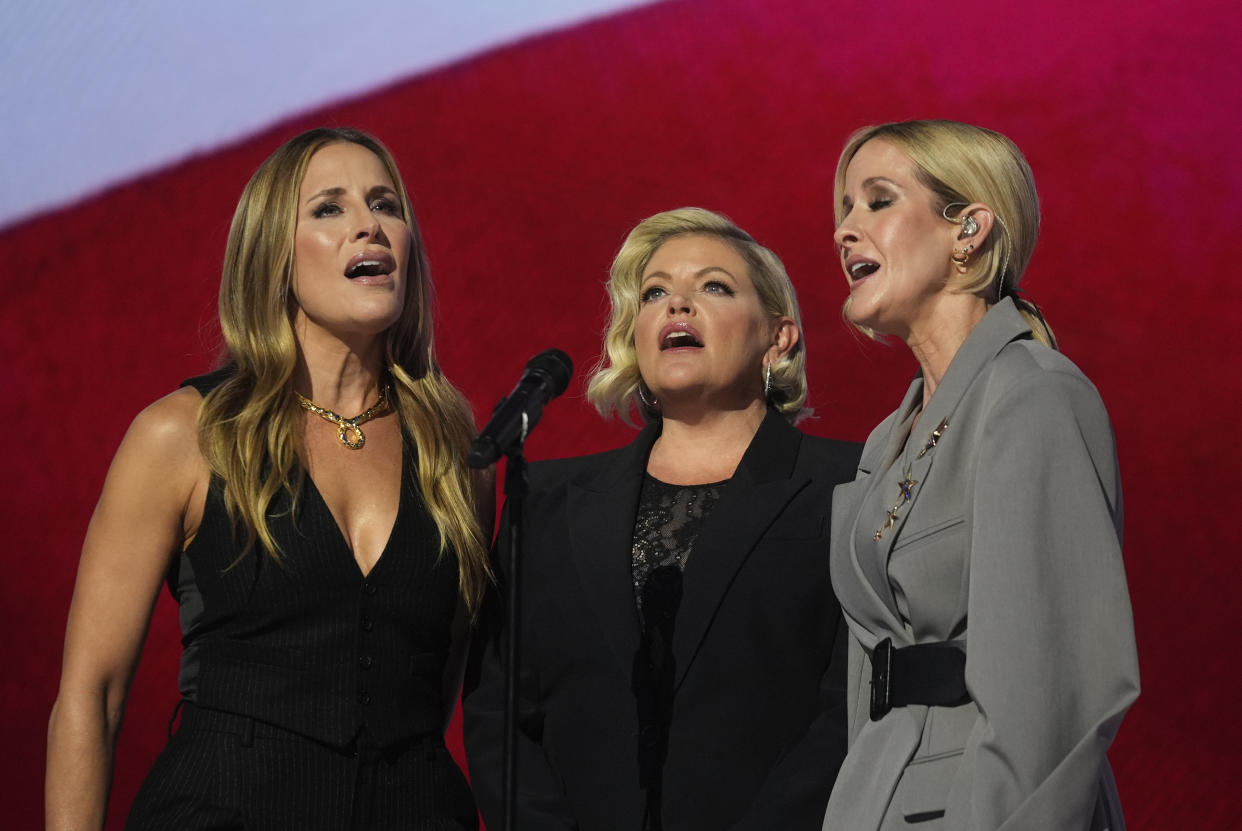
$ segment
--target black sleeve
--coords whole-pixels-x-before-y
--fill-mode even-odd
[[[820,684],[820,711],[801,739],[768,774],[749,811],[730,831],[766,831],[773,828],[819,830],[832,788],[848,747],[848,725],[846,695],[849,635],[835,595],[823,600],[838,607],[832,650]],[[820,455],[819,470],[828,483],[825,495],[829,500],[836,484],[853,481],[863,447],[861,443],[819,439]],[[830,529],[825,529],[825,542],[831,539]],[[826,544],[823,557],[829,557]]]
[[[839,613],[831,658],[821,680],[820,691],[821,711],[801,739],[767,775],[746,816],[732,826],[730,831],[769,831],[774,828],[817,830],[822,827],[824,814],[833,785],[847,749],[847,724],[845,686],[847,682],[848,630]]]

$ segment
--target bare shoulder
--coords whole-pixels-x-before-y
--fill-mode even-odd
[[[197,419],[202,398],[194,388],[182,388],[159,399],[139,412],[133,421],[118,450],[108,477],[124,489],[136,488],[146,493],[148,499],[158,498],[167,499],[184,514],[205,490],[210,477],[210,469],[199,448]]]
[[[197,420],[202,398],[198,391],[190,387],[185,387],[162,397],[139,412],[127,433],[126,440],[142,443],[151,449],[175,452],[187,445],[197,452]]]

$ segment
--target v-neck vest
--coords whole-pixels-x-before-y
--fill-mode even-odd
[[[259,547],[243,555],[244,531],[235,529],[224,505],[224,481],[213,476],[197,536],[171,566],[166,582],[180,606],[184,650],[180,678],[183,697],[199,706],[247,716],[335,746],[346,746],[364,727],[381,747],[442,730],[442,682],[458,595],[456,558],[451,551],[439,556],[439,533],[421,498],[416,477],[417,462],[407,440],[397,516],[386,548],[365,577],[310,476],[303,476],[294,513],[288,494],[282,491],[268,510],[268,524],[283,553],[279,564]],[[205,393],[224,379],[220,372],[186,381]]]

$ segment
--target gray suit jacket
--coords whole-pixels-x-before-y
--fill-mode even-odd
[[[900,408],[870,434],[855,482],[835,488],[832,525],[832,579],[852,634],[848,700],[851,746],[828,807],[823,828],[854,830],[905,828],[913,818],[919,829],[1116,829],[1124,827],[1105,753],[1139,690],[1131,610],[1121,554],[1122,500],[1113,436],[1107,414],[1095,388],[1066,357],[1036,342],[1013,303],[1006,299],[990,310],[964,343],[911,433],[910,426],[922,403],[923,379],[915,378]],[[966,680],[972,702],[958,707],[899,706],[878,721],[869,720],[870,651],[886,636],[897,646],[957,639],[967,646]],[[898,517],[877,542],[873,538],[896,502]],[[898,481],[913,480],[909,501],[901,502]]]

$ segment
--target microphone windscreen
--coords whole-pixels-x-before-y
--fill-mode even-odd
[[[549,383],[549,400],[563,393],[567,388],[573,373],[573,363],[569,356],[561,350],[553,348],[543,351],[532,358],[527,364],[526,371],[540,374],[546,377]]]

